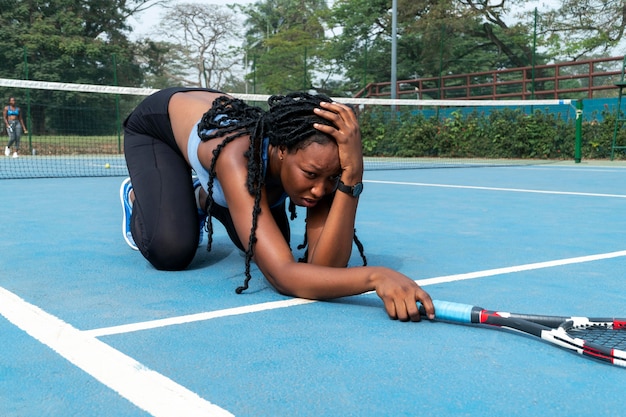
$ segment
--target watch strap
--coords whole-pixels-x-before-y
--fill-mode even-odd
[[[363,189],[363,185],[361,181],[352,186],[349,186],[344,183],[340,180],[338,180],[337,187],[338,190],[354,197],[359,197]]]

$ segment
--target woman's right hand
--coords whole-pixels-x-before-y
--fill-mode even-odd
[[[429,319],[434,319],[435,315],[434,307],[431,298],[428,293],[408,277],[398,272],[381,266],[375,274],[375,290],[377,294],[383,301],[386,311],[390,318],[402,321],[420,321],[420,314],[416,302],[420,302],[423,305]]]
[[[314,124],[315,128],[333,137],[336,141],[338,146],[339,158],[342,172],[350,176],[355,176],[358,182],[363,172],[363,165],[362,146],[360,129],[358,121],[354,112],[349,106],[336,102],[320,102],[320,108],[315,108],[315,113],[333,123],[335,127],[321,124]]]

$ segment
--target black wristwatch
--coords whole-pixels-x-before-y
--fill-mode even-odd
[[[352,196],[356,198],[360,195],[363,190],[363,186],[362,182],[358,182],[353,186],[348,186],[344,184],[340,179],[337,184],[337,189],[340,191]]]

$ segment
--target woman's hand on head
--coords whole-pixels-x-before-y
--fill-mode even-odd
[[[383,301],[386,311],[390,318],[402,321],[420,321],[420,314],[417,304],[418,300],[424,307],[429,319],[434,319],[435,310],[429,294],[420,287],[417,283],[406,276],[396,271],[386,268],[380,268],[375,281],[375,290],[377,294]]]
[[[335,102],[321,102],[320,107],[315,109],[315,113],[319,116],[331,122],[335,126],[330,126],[322,124],[314,124],[316,129],[333,137],[337,143],[342,171],[352,174],[361,175],[363,170],[363,162],[361,136],[359,124],[354,111],[347,105]]]

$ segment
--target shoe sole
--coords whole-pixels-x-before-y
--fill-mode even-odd
[[[120,199],[122,206],[123,211],[122,228],[122,234],[125,240],[129,247],[130,247],[134,250],[138,250],[136,243],[130,240],[127,235],[128,226],[127,219],[129,220],[129,216],[126,215],[126,199],[125,197],[127,184],[130,183],[130,178],[126,178],[128,179],[124,180],[120,188]]]
[[[198,245],[199,246],[201,245],[203,241],[204,231],[205,220],[204,220],[199,223],[200,228],[200,233]],[[194,193],[197,187],[201,186],[200,180],[197,177],[193,176],[192,177]],[[199,216],[200,214],[200,209],[199,211]]]

